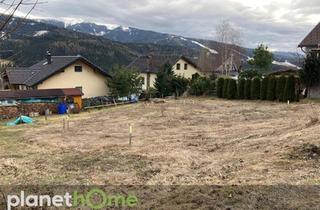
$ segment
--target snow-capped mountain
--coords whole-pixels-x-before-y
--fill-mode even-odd
[[[218,54],[222,44],[218,42],[211,40],[206,40],[186,37],[170,34],[156,32],[129,27],[127,27],[111,24],[100,24],[76,21],[73,20],[65,22],[53,20],[41,20],[47,23],[52,24],[59,27],[63,27],[70,30],[102,37],[115,41],[125,43],[155,44],[173,46],[178,46],[191,48],[197,50],[201,50],[203,49],[214,55],[214,54]],[[296,53],[288,52],[273,52],[275,61],[274,60],[274,65],[292,67],[296,67],[299,63]],[[248,57],[252,57],[253,49],[244,49],[245,53]]]
[[[142,43],[149,44],[147,43],[166,45],[173,45],[184,46],[199,49],[204,49],[208,50],[211,54],[218,54],[217,50],[203,44],[200,40],[183,37],[174,35],[145,30],[129,27],[122,26],[111,24],[100,24],[84,22],[75,23],[73,24],[69,22],[68,23],[60,21],[54,20],[40,20],[43,22],[48,24],[52,24],[59,27],[63,27],[69,30],[80,32],[103,37],[110,39],[114,41],[125,43]]]
[[[10,37],[7,41],[2,43],[2,49],[14,51],[21,51],[21,46],[17,45],[17,40],[21,40],[21,43],[31,44],[24,47],[29,51],[25,55],[25,62],[19,63],[19,65],[25,64],[30,61],[42,59],[43,54],[50,48],[53,53],[62,55],[69,54],[81,54],[98,59],[97,63],[101,62],[101,65],[109,67],[115,63],[119,64],[129,64],[134,57],[147,54],[172,55],[185,55],[200,61],[199,57],[207,56],[206,59],[212,61],[212,65],[219,65],[222,61],[222,54],[225,44],[210,40],[206,40],[156,32],[127,27],[111,24],[103,24],[87,23],[76,20],[67,20],[66,22],[54,20],[27,20],[25,24],[14,33]],[[294,67],[300,63],[296,53],[284,52],[273,52],[274,56],[274,66]],[[239,56],[244,59],[253,57],[253,49],[240,47],[235,50],[239,52]],[[110,56],[110,59],[106,59],[106,55]]]

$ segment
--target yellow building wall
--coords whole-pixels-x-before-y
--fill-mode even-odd
[[[71,88],[82,87],[82,91],[84,94],[83,98],[88,98],[100,96],[107,96],[109,93],[108,88],[106,83],[107,77],[98,72],[93,70],[91,67],[80,61],[79,61],[71,65],[64,70],[64,72],[58,73],[52,76],[37,86],[37,89],[44,89],[67,88]],[[75,72],[74,67],[77,66],[82,66],[82,72]]]
[[[155,73],[150,73],[150,87],[153,88],[154,88],[154,84],[157,76]],[[146,90],[147,88],[147,73],[141,73],[140,76],[144,78],[144,83],[142,87],[143,90]]]
[[[201,71],[190,64],[184,60],[182,59],[181,59],[173,66],[173,70],[176,75],[179,75],[185,78],[190,79],[193,77],[191,76],[197,73],[201,76],[205,76]],[[177,66],[178,62],[180,65],[180,70],[177,70]],[[187,70],[184,69],[185,64],[187,64]]]

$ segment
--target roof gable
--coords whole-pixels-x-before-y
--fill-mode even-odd
[[[181,60],[183,60],[194,67],[194,68],[199,69],[200,69],[198,65],[192,60],[191,59],[184,56],[181,56],[177,62]]]
[[[140,71],[141,73],[145,73],[149,72],[152,73],[156,73],[160,71],[166,63],[170,64],[172,66],[174,65],[181,59],[185,61],[190,64],[196,68],[198,68],[197,64],[191,60],[191,59],[184,56],[176,56],[178,55],[168,56],[157,55],[155,56],[141,56],[128,65],[128,68],[132,69],[136,69]]]
[[[298,47],[319,47],[320,43],[320,22],[304,39],[299,45]]]
[[[10,84],[19,84],[23,85],[32,86],[36,85],[40,83],[59,72],[63,71],[64,69],[78,61],[82,61],[83,62],[92,68],[96,71],[106,76],[110,76],[107,71],[96,65],[91,62],[85,58],[81,56],[52,56],[52,63],[48,64],[46,60],[43,60],[32,66],[27,68],[11,68],[7,70],[7,74],[9,79]]]

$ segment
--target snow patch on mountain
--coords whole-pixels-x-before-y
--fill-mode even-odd
[[[66,27],[70,26],[82,23],[85,22],[81,19],[73,18],[61,18],[61,19],[64,23],[65,24],[65,28],[68,28]]]
[[[112,24],[102,24],[100,25],[105,25],[106,26],[108,30],[113,30],[119,27],[120,27],[120,25]]]
[[[300,69],[302,68],[298,66],[289,62],[286,60],[285,62],[273,61],[272,63],[275,65],[277,65],[289,67]]]
[[[32,36],[36,37],[43,36],[49,33],[49,31],[45,30],[42,30],[35,32],[36,33]]]
[[[196,41],[192,40],[191,42],[194,44],[198,45],[203,48],[208,50],[210,53],[214,54],[218,54],[218,52],[217,51],[206,46]]]
[[[200,46],[202,48],[207,49],[210,53],[215,54],[219,54],[217,51],[206,46],[197,41],[191,40],[189,40],[183,37],[180,37],[181,40],[185,41],[189,41],[194,44]]]
[[[128,27],[123,26],[119,27],[124,31],[126,32],[130,32],[132,30]]]

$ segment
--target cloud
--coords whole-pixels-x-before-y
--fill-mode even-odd
[[[150,30],[181,35],[189,37],[216,39],[215,27],[221,20],[226,19],[233,23],[234,27],[241,31],[245,46],[253,47],[262,42],[269,44],[271,48],[283,50],[296,50],[296,47],[308,32],[318,23],[320,16],[320,1],[316,0],[270,0],[266,1],[248,0],[140,0],[136,1],[128,0],[93,0],[89,1],[69,0],[49,0],[47,4],[41,5],[34,11],[33,15],[38,17],[55,18],[74,18],[98,23],[111,24],[116,24]]]

